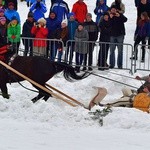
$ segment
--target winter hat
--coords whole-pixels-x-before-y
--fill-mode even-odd
[[[87,16],[90,16],[92,19],[92,14],[91,13],[87,13],[86,17]]]
[[[45,25],[46,25],[46,21],[43,17],[37,20],[39,21],[36,22],[40,23],[41,22]]]
[[[14,6],[14,3],[12,2],[10,2],[9,1],[8,6],[12,6],[10,5]]]
[[[71,18],[69,17],[74,16],[75,18],[75,16],[74,12],[72,12],[68,14],[68,18]]]
[[[113,8],[117,9],[116,5],[112,5],[110,8],[110,10]]]
[[[68,23],[66,19],[65,19],[63,20],[62,20],[61,24],[65,23],[67,26]]]
[[[109,13],[108,12],[104,12],[103,16],[107,15],[108,17],[109,15]]]
[[[29,12],[28,15],[28,17],[33,17],[33,13],[31,12]]]
[[[4,14],[4,9],[0,8],[0,13],[3,12]]]
[[[0,21],[6,21],[6,18],[4,17],[0,17]]]

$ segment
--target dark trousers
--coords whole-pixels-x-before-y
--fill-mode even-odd
[[[29,56],[33,56],[33,44],[32,39],[25,39],[24,42],[25,49],[24,54],[24,56],[28,56],[27,55],[29,51]]]
[[[138,54],[138,46],[137,46],[141,41],[142,43],[142,60],[146,59],[145,58],[145,46],[144,45],[146,44],[145,37],[136,36],[138,37],[135,39],[134,48],[135,57],[137,58]]]

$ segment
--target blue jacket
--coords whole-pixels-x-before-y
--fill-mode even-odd
[[[11,21],[12,17],[17,17],[15,18],[19,21],[17,22],[20,23],[20,18],[19,14],[16,10],[12,10],[6,9],[8,10],[5,10],[4,14],[6,17],[9,23]]]
[[[44,19],[44,13],[48,12],[47,11],[46,5],[42,2],[40,2],[40,6],[42,6],[37,8],[36,7],[37,2],[36,2],[32,4],[30,10],[32,13],[33,11],[34,18],[37,22],[38,20],[39,19],[43,17]]]
[[[68,28],[69,36],[69,40],[74,40],[74,38],[75,32],[78,26],[78,25],[77,21],[68,21]]]
[[[54,34],[56,30],[61,28],[61,23],[57,18],[53,19],[52,19],[48,17],[47,19],[46,17],[46,26],[48,29],[48,38],[50,39],[54,39],[54,37],[55,39]]]
[[[101,17],[104,13],[108,11],[108,6],[105,4],[104,4],[97,6],[94,10],[95,15],[96,13],[96,23],[98,24]]]
[[[67,18],[69,11],[70,11],[67,3],[62,0],[56,0],[52,6],[50,10],[51,11],[55,12],[56,16],[57,14],[57,18],[61,23],[63,19],[64,20],[66,18]]]
[[[26,0],[26,2],[28,2],[32,3],[32,4],[36,2],[36,0]],[[45,0],[43,0],[41,1],[45,3]]]

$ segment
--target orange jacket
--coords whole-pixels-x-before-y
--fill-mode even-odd
[[[133,102],[133,107],[141,110],[145,112],[149,112],[150,104],[150,96],[146,93],[140,93],[136,95]]]
[[[87,6],[84,2],[81,3],[77,2],[73,5],[72,12],[74,12],[76,20],[80,23],[83,23],[84,22],[86,18],[86,14],[88,13]]]

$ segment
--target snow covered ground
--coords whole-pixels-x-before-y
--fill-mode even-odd
[[[34,104],[30,101],[36,94],[23,88],[18,84],[16,83],[8,86],[9,92],[12,95],[8,101],[0,96],[0,150],[84,150],[100,150],[98,149],[107,150],[148,150],[150,146],[150,115],[139,110],[126,108],[112,108],[112,112],[105,117],[103,126],[101,128],[97,121],[92,120],[87,110],[81,107],[76,107],[74,108],[55,98],[51,98],[46,102],[41,100]],[[74,98],[87,105],[96,93],[96,92],[93,86],[107,87],[108,93],[103,102],[111,102],[122,95],[121,90],[124,86],[120,84],[92,75],[85,79],[80,81],[71,83],[66,81],[61,74],[53,78],[47,83],[61,90]],[[124,42],[133,44],[133,36],[135,27],[136,11],[132,0],[123,0],[126,6],[126,16],[128,17],[128,21],[126,24],[126,30],[127,34]],[[148,72],[139,72],[131,76],[128,71],[119,70],[103,72],[96,70],[95,73],[98,73],[103,76],[128,84],[138,87],[142,84],[139,81],[132,79],[119,76],[111,73],[114,72],[118,74],[122,74],[133,77],[137,75],[144,75]],[[22,23],[26,18],[28,10],[24,2],[21,3],[19,3],[19,11],[22,17]],[[88,5],[89,11],[92,12],[95,5],[95,1],[85,0]],[[29,82],[24,81],[22,84],[33,89]],[[73,1],[68,0],[68,3],[71,9]],[[91,110],[101,109],[100,107],[96,106]],[[108,0],[108,6],[112,1],[113,0]],[[47,0],[47,4],[51,3]]]

